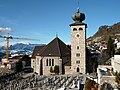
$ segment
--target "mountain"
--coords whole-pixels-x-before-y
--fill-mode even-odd
[[[5,53],[1,52],[0,53],[0,61],[1,63],[1,58],[6,55]]]
[[[97,32],[91,37],[88,39],[93,39],[91,40],[96,42],[99,41],[97,42],[102,41],[108,41],[109,37],[109,36],[119,38],[120,36],[120,22],[115,24],[114,24],[110,26],[106,25],[100,26]]]
[[[41,46],[45,44],[29,44],[31,43],[27,44],[21,43],[17,43],[13,45],[10,45],[9,49],[9,53],[12,54],[28,54],[32,53],[35,46]],[[1,46],[0,49],[2,51],[5,53],[6,48],[4,47],[6,46]]]
[[[9,50],[33,50],[36,45],[37,44],[29,44],[17,43],[18,44],[11,45],[9,48]]]
[[[27,44],[21,43],[17,43],[13,45],[10,45],[9,50],[33,50],[35,46],[40,46],[45,44]],[[5,50],[5,46],[1,46],[3,47],[0,47],[1,50]]]

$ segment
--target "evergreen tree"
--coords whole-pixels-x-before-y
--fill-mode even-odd
[[[18,61],[16,64],[16,72],[18,72],[22,71],[23,68],[22,61]]]
[[[94,88],[95,83],[96,85],[95,81],[91,80],[86,80],[85,85],[85,90],[92,90],[90,89]]]
[[[109,38],[107,48],[107,53],[109,54],[110,58],[114,55],[115,51],[114,45],[114,41],[110,36]]]
[[[49,72],[54,73],[54,71],[51,65],[50,70],[51,71]]]
[[[59,66],[57,65],[55,65],[54,70],[55,74],[59,74]]]

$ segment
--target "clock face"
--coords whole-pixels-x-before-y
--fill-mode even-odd
[[[80,34],[76,34],[76,37],[79,38],[80,36]]]

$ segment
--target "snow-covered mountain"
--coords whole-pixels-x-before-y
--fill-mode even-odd
[[[9,49],[9,53],[12,54],[31,54],[33,51],[35,46],[41,46],[45,44],[34,44],[26,43],[28,44],[22,43],[17,43],[13,45],[10,45]],[[5,52],[6,49],[5,46],[1,46],[0,49],[2,52]]]

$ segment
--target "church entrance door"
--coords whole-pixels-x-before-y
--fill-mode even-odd
[[[77,68],[77,72],[79,72],[80,71],[78,66]]]

